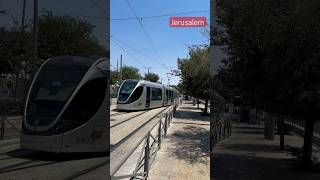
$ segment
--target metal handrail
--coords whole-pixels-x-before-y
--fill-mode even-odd
[[[163,139],[163,138],[167,133],[167,131],[173,117],[173,113],[174,113],[179,104],[178,102],[171,107],[170,107],[168,111],[160,116],[160,118],[158,122],[153,125],[143,138],[141,138],[137,144],[131,149],[129,153],[127,153],[125,157],[119,164],[111,174],[111,179],[135,178],[139,176],[143,179],[145,179],[148,177],[148,173],[155,158],[156,152],[160,149],[160,145]],[[144,142],[143,147],[144,147],[139,154],[138,161],[134,170],[132,174],[118,176],[114,176],[127,160],[136,150],[141,144],[143,142]],[[158,129],[156,134],[154,137],[151,132],[155,129],[154,128],[158,126]],[[143,166],[143,172],[138,172],[140,171]]]
[[[290,128],[288,129],[294,132],[303,137],[304,135],[304,127],[303,127],[299,124],[297,123],[293,120],[288,119],[284,121],[284,124],[288,127]],[[313,133],[313,143],[318,144],[316,145],[320,146],[320,136],[319,132],[318,132],[314,130]]]
[[[3,140],[4,138],[5,133],[5,129],[8,129],[7,126],[6,128],[7,124],[11,126],[11,128],[8,128],[11,129],[12,129],[20,133],[21,131],[20,129],[16,127],[16,125],[9,121],[17,120],[17,121],[21,120],[22,122],[22,116],[9,117],[5,116],[0,116],[0,140]],[[19,127],[21,126],[21,122],[18,123]]]
[[[224,116],[219,120],[213,121],[211,124],[211,135],[213,135],[209,138],[211,138],[212,147],[213,146],[220,141],[227,138],[231,136],[232,130],[232,123],[230,119],[229,119],[225,116]]]

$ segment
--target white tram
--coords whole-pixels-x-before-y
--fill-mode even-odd
[[[76,56],[63,56],[49,59],[43,63],[32,82],[27,98],[24,119],[22,125],[21,144],[21,148],[25,149],[50,152],[107,152],[109,143],[109,130],[107,127],[107,119],[109,115],[108,109],[107,96],[109,92],[107,91],[109,71],[107,59],[103,58],[96,59]]]
[[[143,80],[136,80],[130,79],[124,81],[120,87],[118,92],[117,103],[117,110],[142,110],[156,108],[171,105],[180,100],[180,93],[175,89],[171,87],[161,84],[147,81]]]

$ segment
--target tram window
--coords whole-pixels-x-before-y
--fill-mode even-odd
[[[30,95],[28,104],[27,115],[27,120],[31,125],[45,125],[51,123],[61,110],[66,102],[69,98],[79,82],[82,78],[88,68],[84,67],[73,67],[57,66],[51,65],[49,66],[45,66],[39,73],[33,85]],[[39,124],[35,122],[37,122],[37,116],[42,116],[47,118],[51,117],[51,120],[46,121],[42,120]]]
[[[140,86],[135,89],[127,103],[129,103],[133,102],[137,100],[141,97],[143,90],[143,86]]]
[[[126,101],[129,97],[136,85],[137,85],[138,81],[127,81],[123,83],[119,91],[119,95],[118,100],[121,101]]]
[[[162,89],[156,88],[152,88],[152,96],[151,100],[162,100]]]
[[[80,89],[77,93],[74,98],[71,102],[61,118],[61,119],[74,121],[80,123],[84,123],[86,122],[95,115],[100,108],[104,100],[107,87],[107,78],[105,77],[103,78],[99,78],[92,80],[88,82],[82,87]]]

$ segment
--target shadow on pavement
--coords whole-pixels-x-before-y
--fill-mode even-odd
[[[263,131],[265,129],[262,127],[252,127],[244,126],[246,127],[240,126],[235,126],[234,128],[235,130],[239,129],[248,130],[259,130]]]
[[[61,154],[53,153],[39,152],[20,149],[17,150],[11,151],[7,153],[8,156],[12,158],[17,158],[24,159],[26,160],[12,165],[11,165],[0,168],[0,174],[17,171],[20,170],[49,165],[55,164],[60,162],[67,161],[85,159],[93,158],[106,157],[107,160],[107,153],[59,153]],[[50,161],[48,162],[40,162],[42,161]],[[33,164],[36,163],[37,161],[37,164]]]
[[[320,174],[307,173],[299,172],[295,172],[292,170],[293,164],[293,160],[287,159],[282,159],[259,157],[252,157],[244,155],[240,155],[226,154],[220,153],[216,156],[210,158],[214,158],[214,163],[211,167],[211,171],[213,171],[213,179],[216,180],[271,180],[283,180],[287,179],[294,180],[299,180],[303,179],[308,180],[313,180],[320,179]]]
[[[277,145],[261,144],[255,144],[237,143],[233,143],[231,144],[225,145],[221,145],[222,148],[234,151],[245,152],[249,152],[248,155],[250,154],[254,154],[254,152],[260,152],[273,153],[277,153],[281,152],[280,149],[281,148]]]
[[[171,135],[175,139],[177,139],[175,143],[171,146],[169,148],[170,152],[174,157],[185,160],[192,164],[195,163],[201,163],[206,164],[208,163],[206,159],[209,155],[209,132],[207,129],[188,125],[189,126],[183,127],[183,130],[177,131],[172,134],[168,135],[169,139]]]
[[[18,150],[14,150],[7,153],[7,155],[13,158],[17,158],[34,160],[45,161],[67,161],[85,159],[96,158],[103,157],[107,157],[107,152],[97,153],[56,153],[44,152],[32,151],[21,149],[16,149]]]
[[[192,110],[197,110],[197,106],[190,106],[192,107],[188,106],[183,106],[178,108],[181,108],[179,109]],[[199,108],[198,110],[200,110]]]
[[[247,131],[244,131],[240,130],[242,131],[237,131],[237,133],[245,134],[260,135],[264,135],[264,131],[253,130],[249,131],[251,130]]]
[[[210,120],[209,116],[201,116],[202,112],[194,112],[187,110],[182,110],[182,108],[178,110],[177,110],[175,114],[173,116],[174,118],[183,119],[196,119],[198,121],[205,121],[209,122]]]

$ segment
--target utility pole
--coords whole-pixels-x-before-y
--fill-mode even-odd
[[[36,63],[38,58],[38,0],[34,0],[34,9],[33,26],[33,40],[34,56],[34,63]]]
[[[118,60],[117,58],[117,64],[116,69],[117,73],[119,73]]]
[[[122,54],[120,57],[120,72],[119,75],[120,73],[119,83],[123,82],[122,81]]]
[[[24,31],[25,16],[26,1],[27,0],[23,0],[22,14],[21,25],[21,33],[25,32]]]
[[[149,75],[149,69],[150,71],[151,67],[146,67],[148,73]]]

